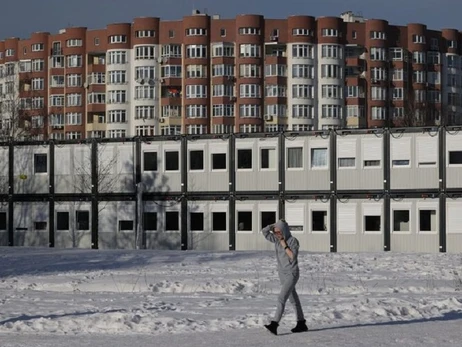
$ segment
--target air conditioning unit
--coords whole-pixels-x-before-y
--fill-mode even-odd
[[[160,83],[164,83],[165,82],[164,78],[161,78],[160,81]]]
[[[165,123],[165,118],[160,118],[159,121],[159,123]]]
[[[265,121],[269,121],[268,122],[273,120],[273,116],[271,115],[265,115],[264,118]]]
[[[89,86],[89,85],[86,81],[83,85],[83,86],[86,90]]]

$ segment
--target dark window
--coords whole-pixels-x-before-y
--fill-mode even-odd
[[[462,164],[462,151],[450,151],[449,154],[449,164]]]
[[[46,230],[47,228],[47,222],[40,221],[36,221],[34,224],[35,230]]]
[[[275,168],[276,164],[275,159],[276,150],[274,148],[272,149],[266,148],[262,148],[261,151],[261,168],[264,169],[271,169]]]
[[[175,34],[174,30],[169,30],[169,38],[174,38]]]
[[[155,212],[144,212],[143,218],[143,227],[145,231],[150,230],[156,231],[157,229],[157,213]]]
[[[119,223],[119,231],[133,231],[134,223],[132,220],[120,220]]]
[[[165,152],[165,170],[168,171],[175,171],[179,170],[179,153],[178,151],[175,151],[171,152]]]
[[[250,212],[239,211],[241,212],[238,212],[238,230],[241,231],[252,231],[252,212],[248,211]]]
[[[270,211],[263,211],[265,212],[261,212],[261,227],[263,228],[276,222],[276,212]]]
[[[179,212],[177,211],[167,211],[165,215],[166,217],[166,221],[165,230],[170,231],[175,231],[179,230]]]
[[[157,171],[157,152],[144,152],[144,171]]]
[[[327,211],[312,211],[312,231],[326,231],[327,229],[327,224],[326,226],[327,220]]]
[[[7,215],[6,212],[0,212],[0,230],[6,230],[7,228],[7,217],[6,219]]]
[[[237,167],[240,169],[251,169],[252,167],[252,150],[250,149],[241,149],[237,151],[238,155],[237,162]]]
[[[219,170],[226,169],[226,153],[213,153],[212,156],[212,169],[215,170]]]
[[[220,34],[222,37],[226,36],[226,29],[222,28],[220,30]]]
[[[69,212],[57,212],[56,216],[57,220],[56,223],[57,225],[56,230],[69,230]]]
[[[193,231],[203,231],[204,229],[204,213],[200,212],[191,212],[190,215],[190,230]]]
[[[381,229],[381,217],[379,216],[365,216],[365,231],[380,231]]]
[[[204,168],[204,158],[203,151],[201,150],[194,150],[190,151],[190,170],[203,170]]]
[[[47,173],[47,154],[34,154],[34,169],[35,173]]]
[[[393,213],[393,231],[409,231],[409,216],[410,214],[408,210],[394,210]]]
[[[226,231],[227,218],[226,217],[226,212],[212,212],[212,231]]]
[[[419,222],[420,226],[420,231],[436,231],[437,227],[436,222],[437,224],[436,215],[436,211],[434,210],[420,210]]]
[[[88,230],[90,229],[89,216],[89,211],[76,211],[76,224],[77,230]]]

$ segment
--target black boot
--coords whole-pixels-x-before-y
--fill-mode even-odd
[[[300,320],[302,321],[298,321],[296,327],[290,330],[294,333],[304,332],[308,331],[308,327],[306,325],[306,320]]]
[[[279,325],[277,322],[273,321],[271,321],[271,323],[267,325],[264,325],[272,334],[277,335],[277,329]]]

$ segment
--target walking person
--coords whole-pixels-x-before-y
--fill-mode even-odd
[[[269,241],[275,244],[275,248],[278,267],[278,272],[281,285],[281,290],[277,299],[276,312],[271,323],[264,326],[272,333],[277,335],[277,330],[284,311],[287,300],[293,305],[296,313],[297,325],[291,330],[293,333],[306,332],[308,330],[299,298],[295,288],[299,278],[298,254],[299,248],[299,243],[297,239],[291,235],[289,226],[286,221],[281,219],[274,224],[269,225],[262,229],[263,236]]]

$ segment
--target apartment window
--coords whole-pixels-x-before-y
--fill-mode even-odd
[[[295,78],[306,78],[313,79],[315,74],[314,71],[314,67],[313,65],[301,64],[295,64],[293,65],[292,66],[292,77]]]
[[[215,43],[217,44],[212,44],[212,57],[234,57],[235,52],[234,45],[235,44],[227,43]]]
[[[126,92],[125,90],[112,90],[108,92],[108,97],[107,99],[108,103],[127,103]]]
[[[55,107],[60,107],[64,106],[64,95],[51,95],[50,98],[50,106]]]
[[[290,147],[292,148],[287,148],[287,167],[288,169],[301,168],[303,167],[303,148],[301,147]]]
[[[242,27],[240,28],[239,29],[239,34],[242,35],[260,35],[261,33],[261,32],[260,28],[252,27]]]
[[[162,50],[161,53],[163,57],[172,57],[179,58],[182,56],[181,49],[181,45],[175,44],[170,44],[162,46]]]
[[[50,114],[50,119],[52,127],[53,126],[63,126],[65,123],[64,115],[62,114],[52,114],[51,116]]]
[[[401,81],[405,80],[405,76],[404,71],[403,69],[393,69],[392,72],[392,80],[395,81]]]
[[[292,97],[295,98],[307,98],[312,99],[314,96],[314,86],[306,84],[296,84],[292,86]]]
[[[82,123],[82,115],[81,113],[77,113],[73,112],[71,113],[66,113],[66,124],[71,125],[81,125]]]
[[[284,104],[274,104],[270,105],[266,104],[265,107],[265,115],[267,115],[277,117],[286,117],[287,113],[287,106]]]
[[[34,154],[34,173],[47,173],[47,154]]]
[[[82,95],[78,93],[73,93],[71,94],[67,94],[66,97],[67,99],[66,106],[70,107],[74,107],[81,106],[82,104]]]
[[[105,73],[92,73],[88,75],[88,83],[91,84],[104,84],[106,83],[105,78]]]
[[[188,36],[206,36],[207,34],[207,29],[203,28],[189,28],[185,30],[185,35]]]
[[[239,67],[241,77],[260,77],[261,75],[261,70],[259,65],[253,64],[241,64]]]
[[[260,98],[261,96],[261,88],[259,84],[241,84],[240,87],[240,97],[243,98]]]
[[[342,47],[338,45],[322,45],[322,50],[321,48],[322,53],[322,57],[324,58],[343,59],[343,54]]]
[[[392,91],[392,96],[394,100],[403,100],[404,98],[404,89],[402,88],[393,88]]]
[[[311,151],[311,168],[327,168],[328,164],[327,160],[328,156],[327,148],[312,148]]]
[[[186,133],[189,134],[193,134],[197,135],[206,134],[207,132],[207,126],[205,125],[188,125],[186,128]]]
[[[112,110],[108,112],[108,123],[125,123],[127,122],[126,111],[127,110]]]
[[[155,127],[152,125],[144,125],[142,126],[136,126],[135,128],[135,132],[136,136],[153,136],[155,133]]]
[[[256,58],[261,57],[261,47],[260,45],[250,44],[241,44],[240,47],[240,56],[243,57],[251,57]]]
[[[421,35],[419,35],[413,34],[412,37],[413,43],[423,44],[427,43],[426,42],[425,36]]]
[[[157,152],[144,152],[143,155],[144,171],[157,171]]]
[[[72,68],[82,67],[82,56],[80,55],[70,55],[66,57],[67,61],[67,67]]]
[[[212,153],[212,170],[226,170],[227,165],[226,162],[226,153]]]
[[[80,74],[68,74],[67,77],[67,86],[70,87],[81,87],[82,85],[82,75]]]
[[[322,85],[322,97],[324,98],[337,99],[342,99],[343,97],[343,87],[338,85]]]
[[[179,169],[179,152],[177,151],[166,151],[165,154],[165,171],[178,171]]]
[[[213,107],[213,117],[233,117],[234,115],[234,105],[230,104],[214,104]]]
[[[386,80],[387,78],[387,72],[385,68],[379,68],[373,67],[375,68],[371,68],[371,80],[373,81],[377,81]]]
[[[66,41],[67,48],[68,47],[81,47],[83,45],[82,40],[83,39],[70,39]]]
[[[186,48],[186,57],[189,58],[207,58],[207,46],[205,45],[187,45]]]
[[[256,118],[261,117],[261,106],[259,105],[245,104],[239,106],[240,117],[247,117]]]
[[[314,36],[314,34],[313,30],[301,28],[296,28],[292,29],[292,35],[295,36]]]
[[[212,65],[212,75],[213,77],[218,76],[234,76],[234,65],[228,64],[215,64],[217,65]]]
[[[448,48],[451,48],[456,49],[457,47],[457,41],[452,40],[448,40],[447,43],[448,44]]]
[[[135,80],[139,81],[143,79],[154,79],[155,77],[155,70],[154,66],[140,66],[135,68]],[[179,76],[176,76],[170,75],[164,77],[181,77],[181,66],[180,69]],[[168,68],[167,70],[164,71],[168,71]],[[167,68],[169,67],[168,65]],[[163,71],[165,70],[160,70]]]
[[[374,120],[385,120],[386,118],[386,108],[384,107],[372,107],[371,110],[372,113],[371,118]]]
[[[312,119],[314,114],[314,108],[312,105],[294,104],[296,105],[292,105],[292,118],[305,118]]]
[[[431,51],[427,52],[427,60],[428,64],[440,64],[440,53],[438,52],[434,52]]]
[[[292,130],[295,131],[299,131],[303,132],[312,131],[314,127],[313,125],[307,124],[292,124]]]
[[[44,44],[42,43],[35,43],[37,44],[32,44],[31,47],[32,52],[34,52],[43,51],[44,49]]]
[[[425,83],[426,81],[426,72],[424,71],[414,71],[413,74],[413,79],[414,83]]]
[[[144,171],[157,171],[158,166],[157,165],[158,163],[157,152],[144,152],[143,155]]]
[[[386,61],[387,59],[387,52],[386,48],[382,48],[372,47],[370,50],[370,56],[371,60],[376,61]]]
[[[140,86],[136,86],[135,89],[135,100],[154,100],[155,96],[155,90],[154,86],[148,85],[142,85]]]
[[[207,116],[207,106],[205,105],[187,105],[186,110],[186,117],[189,118],[206,118]]]
[[[122,84],[127,83],[126,75],[126,71],[124,70],[113,70],[115,71],[110,71],[108,72],[109,76],[109,84]]]
[[[6,49],[5,52],[5,57],[11,57],[15,55],[15,50],[13,49]]]
[[[67,138],[65,139],[74,140],[81,139],[82,135],[80,132],[66,132],[65,137]]]
[[[363,114],[364,110],[363,106],[355,105],[348,105],[347,108],[347,118],[352,118],[350,117],[356,118],[363,117]]]
[[[292,47],[292,57],[295,58],[313,59],[314,57],[314,46],[309,44],[294,44]]]
[[[428,83],[433,84],[441,84],[441,73],[439,72],[428,72],[428,77],[427,79]]]
[[[392,107],[392,114],[393,118],[397,119],[405,117],[404,116],[404,107]]]
[[[343,70],[341,66],[340,65],[330,64],[322,64],[321,67],[321,77],[324,78],[336,78],[338,79],[343,78]]]
[[[44,68],[45,64],[43,59],[33,59],[32,62],[32,71],[35,72],[44,71]]]
[[[44,98],[42,97],[33,97],[31,102],[32,106],[32,109],[43,109],[44,107]],[[63,100],[64,102],[64,97]]]
[[[346,86],[345,91],[346,89],[346,97],[349,98],[357,98],[359,95],[359,86]]]
[[[156,54],[155,53],[155,47],[153,46],[137,46],[135,49],[135,58],[136,60],[147,59],[154,59]]]
[[[213,85],[212,95],[216,97],[218,96],[222,96],[231,97],[234,95],[234,87],[233,85],[215,84],[217,85]]]
[[[127,36],[125,35],[113,35],[109,36],[109,42],[110,44],[125,43],[127,42]]]
[[[325,37],[337,37],[341,36],[341,34],[338,29],[327,28],[323,28],[321,31],[322,36]]]
[[[252,150],[250,149],[238,149],[237,152],[237,168],[240,169],[251,169],[252,167]]]
[[[343,107],[339,105],[322,105],[322,118],[336,118],[341,119],[342,117],[342,115]]]
[[[204,152],[201,150],[191,150],[189,153],[189,159],[190,169],[191,171],[198,170],[203,170],[204,168]]]
[[[272,148],[261,148],[260,151],[260,168],[263,169],[275,169],[276,167],[276,149]]]
[[[207,65],[187,65],[186,69],[187,71],[187,77],[190,78],[206,78],[207,76]]]
[[[135,119],[144,119],[142,120],[149,119],[154,119],[154,114],[155,110],[154,106],[136,106],[135,109]]]
[[[87,102],[90,104],[102,104],[106,103],[106,95],[103,93],[89,93],[87,98]]]
[[[135,31],[135,37],[140,38],[156,37],[155,36],[155,31],[153,30],[139,30]]]
[[[387,88],[377,87],[372,87],[371,90],[371,99],[374,100],[386,100],[387,96]]]
[[[386,34],[385,32],[377,31],[370,31],[370,39],[373,39],[386,40]]]
[[[169,105],[167,105],[162,107],[161,111],[162,117],[181,117],[181,110],[182,110],[181,106]],[[149,114],[153,116],[151,117],[154,117],[154,106],[149,106],[150,109]]]
[[[124,138],[126,135],[126,130],[122,129],[115,129],[113,130],[109,130],[108,133],[108,137],[111,138]]]
[[[127,52],[125,51],[110,51],[112,52],[108,52],[108,64],[124,64],[128,63],[127,56]]]
[[[282,85],[266,85],[265,88],[265,96],[268,97],[286,97],[286,86]]]
[[[413,53],[413,63],[418,64],[425,64],[426,62],[426,53],[424,52],[420,52],[416,51],[414,52]]]
[[[225,37],[226,35],[226,29],[222,28],[220,30],[220,35],[221,37]]]
[[[207,86],[205,85],[187,85],[186,88],[186,98],[206,98],[207,96]]]
[[[32,70],[32,64],[31,60],[24,60],[19,62],[19,71],[20,73],[27,72],[31,72]]]
[[[261,131],[261,127],[262,126],[249,124],[239,125],[239,132],[242,133],[252,133],[259,132]]]
[[[32,90],[43,90],[44,88],[44,78],[33,78],[31,82],[32,86]]]
[[[273,76],[278,76],[285,77],[287,72],[287,67],[286,65],[278,64],[268,64],[270,65],[265,65],[265,75],[266,77]]]

